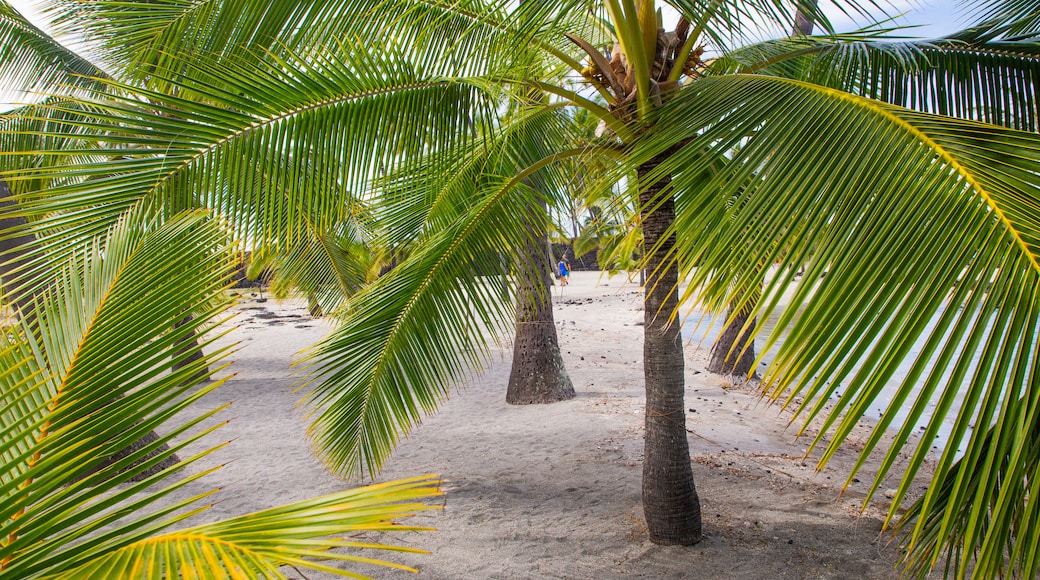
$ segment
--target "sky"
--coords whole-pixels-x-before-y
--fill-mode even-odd
[[[965,27],[966,21],[964,10],[958,6],[963,5],[964,1],[958,2],[954,0],[876,0],[891,6],[888,11],[893,14],[904,14],[896,21],[902,25],[912,25],[917,27],[905,32],[910,36],[929,38],[938,37]],[[828,13],[837,29],[841,31],[850,31],[858,28],[866,23],[851,20],[832,8]],[[7,0],[11,5],[42,27],[42,22],[32,8],[33,0]],[[25,101],[24,97],[0,90],[0,111],[12,108],[14,102]],[[676,16],[665,13],[666,22],[674,22]]]

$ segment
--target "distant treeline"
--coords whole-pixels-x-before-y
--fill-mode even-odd
[[[598,263],[598,249],[594,249],[576,258],[574,254],[573,248],[570,244],[553,242],[551,245],[553,270],[563,255],[567,255],[571,271],[596,271],[600,270]],[[249,279],[246,275],[251,252],[245,252],[242,261],[237,266],[232,276],[234,288],[246,288],[262,286],[266,286],[272,276],[272,272],[268,270],[263,271],[257,278]],[[503,254],[502,258],[504,262],[508,259]]]
[[[252,252],[244,252],[242,260],[237,266],[232,275],[233,282],[232,287],[238,289],[262,286],[266,286],[273,274],[268,270],[264,270],[260,275],[252,279],[247,277],[247,271],[250,258]]]
[[[572,271],[596,271],[600,270],[598,263],[598,249],[594,249],[576,258],[572,245],[565,243],[552,242],[552,256],[554,263],[558,263],[561,257],[566,253]]]

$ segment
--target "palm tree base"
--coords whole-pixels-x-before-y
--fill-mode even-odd
[[[550,320],[544,321],[518,322],[512,365],[506,398],[507,403],[516,405],[553,403],[574,398],[576,394],[560,354],[554,322]]]

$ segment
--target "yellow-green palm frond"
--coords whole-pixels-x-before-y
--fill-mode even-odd
[[[170,532],[178,523],[205,510],[201,502],[211,491],[173,502],[170,495],[213,470],[184,473],[192,463],[223,446],[203,451],[151,476],[144,472],[216,429],[200,426],[220,409],[190,417],[192,405],[223,381],[199,387],[207,371],[229,353],[228,347],[213,348],[214,324],[228,304],[225,293],[235,254],[226,229],[204,212],[181,213],[160,224],[150,215],[128,215],[106,240],[83,246],[47,286],[36,289],[32,308],[23,312],[23,323],[1,336],[0,455],[3,459],[0,480],[0,578],[147,577],[178,574],[194,577],[285,577],[277,569],[286,565],[360,577],[320,561],[402,566],[358,555],[359,548],[400,549],[333,537],[360,531],[404,531],[425,529],[393,523],[428,507],[419,501],[440,493],[430,476],[348,491],[236,518]],[[185,365],[182,342],[192,336],[202,337],[203,357]],[[152,443],[135,447],[150,431],[163,430]]]
[[[10,407],[0,442],[6,459],[0,481],[0,519],[6,541],[0,548],[0,573],[23,579],[65,566],[122,541],[170,516],[166,508],[149,513],[139,512],[195,477],[188,477],[142,497],[134,496],[202,456],[197,454],[166,471],[129,485],[125,484],[200,436],[196,425],[208,415],[189,419],[148,445],[125,455],[118,455],[213,388],[190,391],[199,381],[189,380],[228,352],[221,348],[175,372],[169,372],[178,345],[189,333],[204,332],[224,306],[217,298],[227,282],[230,265],[225,232],[209,224],[203,215],[183,216],[160,229],[127,222],[104,243],[85,245],[48,286],[38,289],[31,310],[25,312],[21,329],[6,333],[4,341],[30,358],[19,372],[5,375],[4,397],[19,404]],[[174,329],[188,314],[196,314],[194,321]],[[188,440],[174,443],[174,437],[184,435]],[[170,271],[158,264],[175,264]]]
[[[426,531],[432,529],[395,523],[418,512],[437,508],[421,501],[441,494],[438,481],[432,475],[367,486],[209,524],[197,526],[142,539],[46,578],[159,578],[179,575],[197,578],[287,578],[280,568],[291,565],[295,570],[312,570],[343,577],[366,578],[362,573],[342,568],[343,564],[387,567],[416,572],[413,568],[358,554],[369,550],[426,553],[419,549],[352,540],[349,534],[360,533]]]
[[[743,304],[752,299],[738,289],[757,287],[759,273],[746,264],[779,264],[754,312],[761,318],[777,312],[777,327],[787,331],[764,379],[788,403],[804,396],[797,409],[809,419],[821,418],[821,436],[834,436],[821,458],[825,462],[891,379],[900,385],[868,439],[857,471],[888,429],[895,429],[897,445],[885,451],[875,490],[914,431],[920,434],[889,516],[893,517],[948,414],[953,420],[952,434],[936,466],[935,480],[920,505],[910,547],[936,557],[949,545],[963,558],[979,550],[976,570],[1001,571],[1005,558],[1026,575],[1034,575],[1040,530],[1028,523],[1040,507],[1030,490],[1040,473],[1040,454],[1036,453],[1037,361],[1036,335],[1040,324],[1040,179],[1034,169],[1040,158],[1040,136],[1001,127],[919,113],[821,87],[788,80],[737,76],[700,81],[666,111],[675,130],[662,129],[647,141],[655,149],[680,140],[686,145],[661,168],[674,174],[674,193],[684,200],[676,222],[681,242],[676,259],[697,266],[690,287],[704,287],[708,301],[718,309],[734,299]],[[985,485],[961,474],[965,467],[991,474]],[[794,291],[790,307],[780,310],[779,300],[785,291]],[[807,283],[794,285],[793,274],[803,266]],[[767,338],[765,352],[781,337],[775,333]],[[905,377],[897,370],[906,360],[911,364]]]

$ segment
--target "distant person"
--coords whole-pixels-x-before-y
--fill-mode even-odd
[[[558,265],[558,277],[561,283],[561,286],[565,286],[569,284],[569,276],[570,272],[569,268],[569,264],[565,256],[561,260]]]

